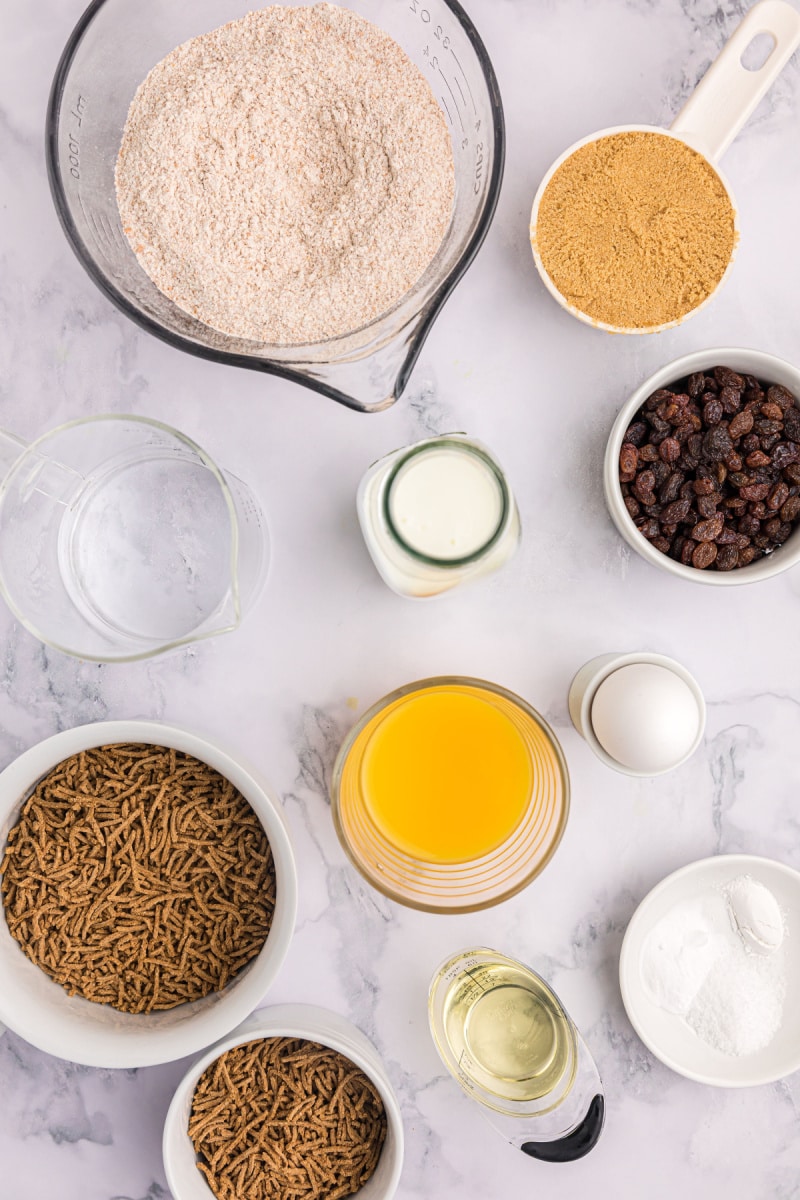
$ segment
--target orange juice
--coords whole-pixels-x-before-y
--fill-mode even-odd
[[[531,799],[533,776],[530,748],[517,725],[498,703],[497,696],[480,688],[448,685],[425,688],[410,694],[378,713],[362,732],[361,789],[368,813],[386,840],[415,859],[438,863],[462,862],[481,857],[499,847],[521,822]]]

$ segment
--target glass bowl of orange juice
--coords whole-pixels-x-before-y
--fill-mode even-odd
[[[501,902],[524,888],[548,863],[562,838],[569,811],[569,777],[562,749],[546,721],[521,698],[498,685],[469,677],[435,677],[402,686],[371,707],[348,735],[335,761],[332,784],[332,813],[338,835],[351,862],[374,887],[393,900],[424,911],[458,913],[478,910]]]

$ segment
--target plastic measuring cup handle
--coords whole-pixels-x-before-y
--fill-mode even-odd
[[[569,1162],[583,1157],[594,1147],[602,1131],[605,1113],[604,1095],[596,1094],[590,1104],[586,1115],[580,1124],[570,1133],[556,1140],[524,1143],[521,1148],[525,1154],[543,1161],[552,1162]]]
[[[760,0],[746,15],[671,125],[670,129],[712,161],[719,161],[800,43],[800,11],[784,0]],[[756,70],[748,70],[742,63],[742,56],[754,38],[762,34],[770,35],[775,43],[762,66]]]

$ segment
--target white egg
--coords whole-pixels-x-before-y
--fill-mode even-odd
[[[653,664],[635,663],[621,667],[609,675],[599,686],[592,703],[591,722],[595,735],[606,752],[617,762],[631,770],[655,774],[675,766],[687,755],[700,730],[701,712],[694,694],[682,678],[666,667]]]

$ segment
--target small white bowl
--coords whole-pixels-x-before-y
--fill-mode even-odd
[[[710,371],[714,366],[722,365],[772,384],[782,384],[800,399],[800,370],[785,360],[757,350],[720,348],[694,352],[672,361],[645,380],[621,409],[612,428],[607,445],[604,466],[604,489],[607,506],[613,522],[628,545],[649,562],[674,576],[698,583],[714,586],[732,586],[753,583],[776,575],[796,565],[800,560],[800,527],[795,529],[785,543],[769,555],[747,566],[725,572],[702,570],[677,562],[655,548],[637,529],[624,504],[619,479],[619,457],[625,433],[640,408],[652,393],[700,370]]]
[[[598,656],[586,663],[574,677],[568,695],[568,707],[572,723],[599,759],[607,766],[619,772],[633,777],[648,778],[668,773],[683,764],[695,753],[703,739],[706,721],[706,706],[703,694],[696,680],[680,663],[666,656],[645,652],[624,653],[611,653]],[[649,664],[666,668],[683,680],[691,691],[698,708],[698,727],[696,737],[684,755],[669,766],[657,771],[636,770],[620,763],[607,752],[595,734],[591,718],[592,703],[602,682],[617,669],[634,664]]]
[[[800,873],[776,860],[736,853],[696,861],[672,873],[652,889],[637,908],[627,928],[621,948],[619,971],[623,1004],[636,1033],[656,1057],[673,1071],[697,1082],[722,1087],[746,1087],[772,1083],[800,1069]],[[771,890],[784,914],[786,933],[783,950],[786,973],[786,990],[782,1024],[773,1040],[761,1051],[742,1057],[726,1056],[701,1040],[681,1017],[663,1010],[651,1000],[642,983],[641,956],[648,934],[675,904],[697,897],[710,888],[721,888],[743,873],[748,875]]]
[[[101,745],[128,742],[167,746],[193,756],[215,768],[239,790],[257,814],[272,848],[276,874],[276,902],[270,933],[260,953],[221,991],[166,1011],[147,1014],[127,1014],[76,996],[72,997],[28,959],[10,933],[0,904],[0,1019],[18,1035],[48,1053],[86,1065],[119,1068],[133,1068],[171,1061],[193,1053],[227,1033],[259,1004],[284,961],[294,929],[297,903],[296,869],[287,827],[278,803],[262,781],[210,741],[181,729],[146,721],[113,721],[80,726],[44,740],[20,756],[0,774],[0,862],[3,856],[9,831],[16,823],[21,807],[38,782],[63,760],[80,751]]]
[[[236,1046],[259,1039],[274,1037],[302,1038],[320,1043],[342,1053],[368,1076],[380,1094],[387,1115],[387,1134],[375,1172],[357,1194],[359,1200],[389,1200],[395,1193],[402,1169],[404,1141],[402,1119],[399,1104],[387,1074],[374,1046],[356,1027],[339,1015],[317,1006],[289,1004],[265,1009],[254,1014],[194,1062],[177,1087],[166,1117],[163,1136],[163,1157],[168,1186],[175,1200],[215,1200],[214,1194],[196,1164],[196,1154],[187,1130],[194,1092],[199,1078],[208,1066],[223,1053]]]

